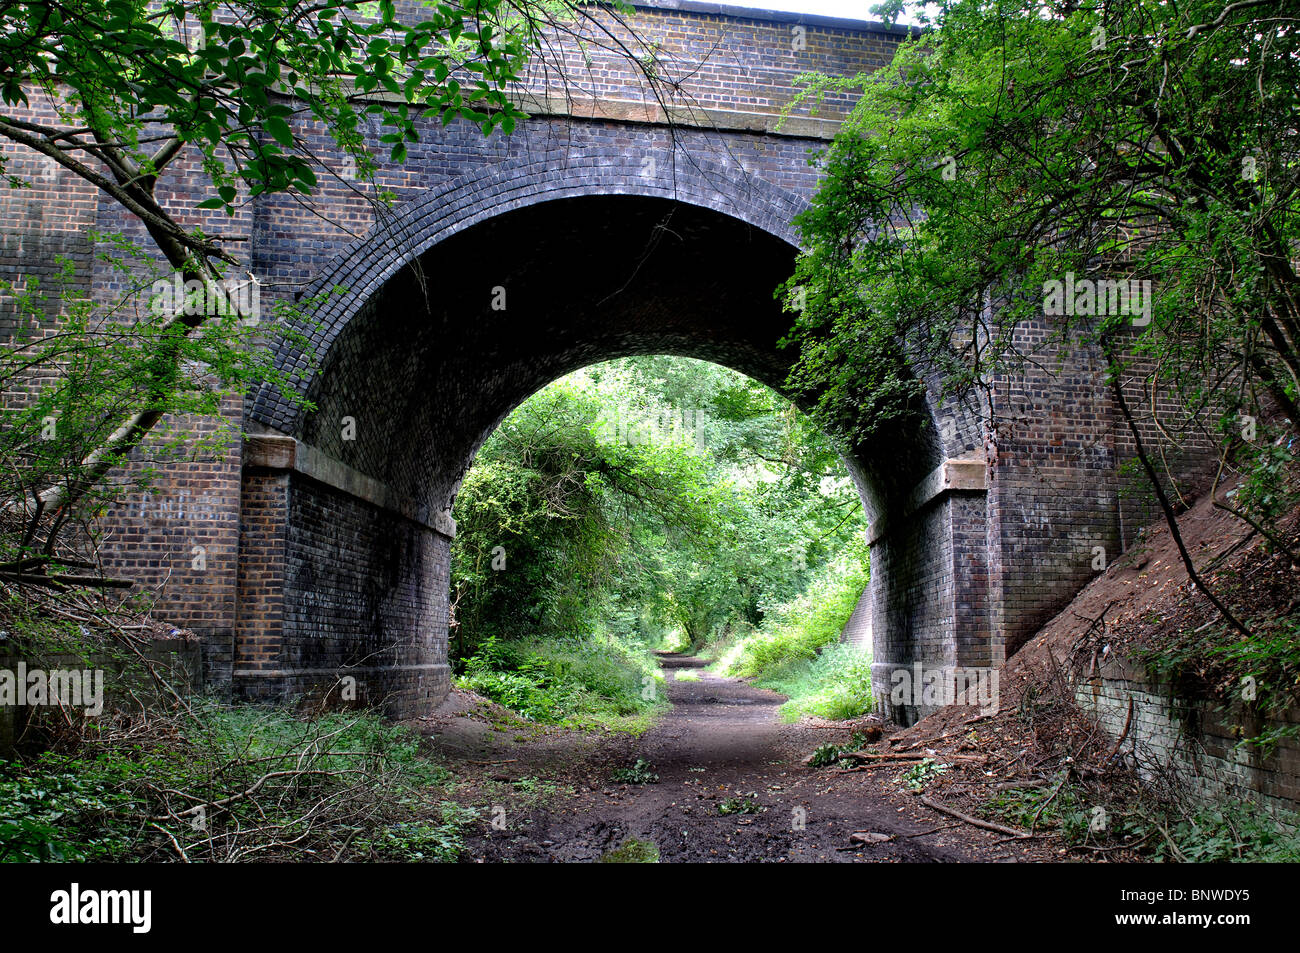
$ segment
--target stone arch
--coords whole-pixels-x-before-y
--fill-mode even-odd
[[[538,387],[578,367],[626,354],[668,352],[714,360],[780,389],[791,356],[775,347],[790,322],[771,295],[798,250],[793,220],[805,201],[758,177],[735,175],[708,160],[665,155],[580,157],[556,168],[525,158],[484,170],[405,205],[322,271],[306,294],[343,286],[319,311],[311,338],[322,363],[313,371],[286,347],[276,357],[317,410],[304,414],[267,387],[253,395],[247,415],[268,433],[245,459],[242,555],[280,546],[285,570],[279,598],[267,598],[267,620],[253,590],[240,595],[248,621],[236,636],[234,681],[245,695],[275,695],[323,685],[343,671],[359,672],[365,698],[404,712],[445,692],[450,506],[477,446],[505,415]],[[859,613],[869,615],[879,688],[897,668],[914,664],[986,664],[991,655],[983,468],[971,458],[955,469],[949,458],[977,450],[975,431],[963,409],[925,407],[933,427],[901,429],[845,455],[872,520],[872,582]],[[487,309],[491,291],[504,288],[508,304],[499,316]],[[349,417],[355,426],[350,438],[340,424]]]
[[[443,187],[402,205],[374,226],[370,234],[330,261],[303,294],[310,298],[338,286],[347,290],[327,302],[314,317],[320,326],[309,335],[316,354],[326,353],[338,335],[379,288],[421,254],[458,233],[495,216],[543,202],[594,195],[627,195],[662,198],[723,213],[764,231],[797,248],[798,238],[793,219],[808,203],[794,193],[753,175],[740,175],[714,161],[686,153],[650,150],[634,155],[569,156],[558,167],[544,156],[526,155],[458,178]],[[255,396],[249,411],[252,420],[288,434],[296,430],[297,412],[271,388],[264,386]],[[300,390],[305,393],[312,379],[304,356],[282,346],[276,355],[280,368],[291,371]]]

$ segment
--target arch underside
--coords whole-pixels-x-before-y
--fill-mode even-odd
[[[246,461],[244,523],[269,526],[286,551],[280,618],[255,618],[237,634],[234,682],[248,696],[322,690],[342,671],[356,672],[361,701],[382,701],[398,712],[411,711],[446,691],[449,512],[461,480],[483,440],[512,409],[545,384],[583,366],[631,354],[668,353],[721,363],[782,391],[794,352],[778,346],[790,323],[773,291],[791,272],[796,252],[788,226],[796,201],[776,190],[760,196],[753,187],[705,196],[699,182],[683,201],[640,181],[605,181],[574,195],[570,186],[543,189],[487,214],[474,202],[461,221],[448,221],[446,206],[428,199],[321,277],[318,286],[349,285],[320,315],[318,370],[300,373],[299,387],[316,410],[301,414],[264,389],[249,408],[254,422],[298,445],[297,462],[278,469]],[[984,493],[943,491],[929,499],[915,500],[915,489],[944,464],[940,430],[961,444],[963,427],[937,428],[931,418],[844,454],[874,527],[872,587],[864,597],[880,686],[899,665],[966,663],[991,658],[984,537]],[[282,365],[292,371],[296,357],[285,350]],[[277,544],[254,538],[240,548]],[[417,223],[431,214],[433,235]]]

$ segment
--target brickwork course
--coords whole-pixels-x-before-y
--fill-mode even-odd
[[[247,437],[216,459],[178,464],[103,520],[108,565],[161,594],[156,613],[205,636],[204,677],[212,688],[255,700],[315,695],[414,715],[446,695],[449,558],[454,497],[478,447],[509,412],[541,386],[582,366],[626,355],[669,352],[723,363],[781,390],[793,355],[777,343],[790,325],[772,291],[790,272],[799,242],[792,220],[816,193],[817,157],[851,102],[830,96],[815,116],[805,105],[781,122],[798,74],[811,69],[847,76],[884,65],[904,33],[878,25],[682,2],[637,6],[630,25],[657,57],[657,74],[677,84],[668,102],[652,96],[635,68],[611,55],[561,46],[565,70],[538,68],[518,96],[534,115],[511,134],[485,137],[469,123],[431,124],[402,165],[383,165],[376,184],[396,196],[388,208],[368,200],[323,130],[299,127],[332,170],[310,203],[270,194],[241,203],[234,219],[191,211],[202,185],[180,165],[163,184],[181,221],[249,239],[233,245],[261,284],[264,316],[275,302],[321,300],[309,327],[311,354],[278,343],[275,356],[313,412],[268,386],[232,403],[227,416]],[[973,408],[930,398],[930,426],[885,435],[845,457],[870,519],[872,579],[845,637],[873,644],[875,684],[888,687],[891,670],[916,663],[981,667],[1000,663],[1092,577],[1095,546],[1117,557],[1142,511],[1122,494],[1121,468],[1133,449],[1104,384],[1101,357],[1082,343],[1056,344],[1046,321],[1023,327],[1018,346],[1064,357],[992,383],[1003,413],[994,433]],[[0,275],[48,274],[57,254],[73,257],[88,291],[109,295],[114,279],[93,258],[89,229],[141,237],[141,228],[85,183],[14,149],[14,173],[31,178],[34,188],[0,194]],[[887,715],[910,722],[921,710],[889,707],[887,692],[877,694]],[[213,421],[175,421],[175,426],[216,427]]]

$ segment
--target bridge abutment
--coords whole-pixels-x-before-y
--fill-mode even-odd
[[[973,457],[945,461],[922,480],[899,510],[876,520],[868,532],[871,557],[870,605],[873,640],[872,688],[880,713],[908,725],[938,706],[924,703],[919,685],[912,685],[918,663],[924,673],[956,668],[988,668],[997,655],[989,589],[991,575],[988,548],[987,466],[983,458]]]
[[[450,544],[456,528],[448,516],[423,513],[397,499],[387,486],[290,437],[257,435],[245,444],[238,605],[234,657],[229,684],[233,695],[251,700],[320,699],[336,705],[378,706],[393,717],[410,717],[441,701],[451,686],[447,654]]]

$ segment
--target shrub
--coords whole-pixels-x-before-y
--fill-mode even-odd
[[[850,556],[828,566],[821,576],[802,595],[770,613],[771,622],[738,640],[724,651],[714,669],[723,675],[753,677],[757,685],[787,695],[790,699],[782,709],[782,717],[792,721],[805,714],[831,719],[851,718],[871,710],[870,651],[856,646],[839,644],[841,634],[868,581],[868,571],[856,557]]]

